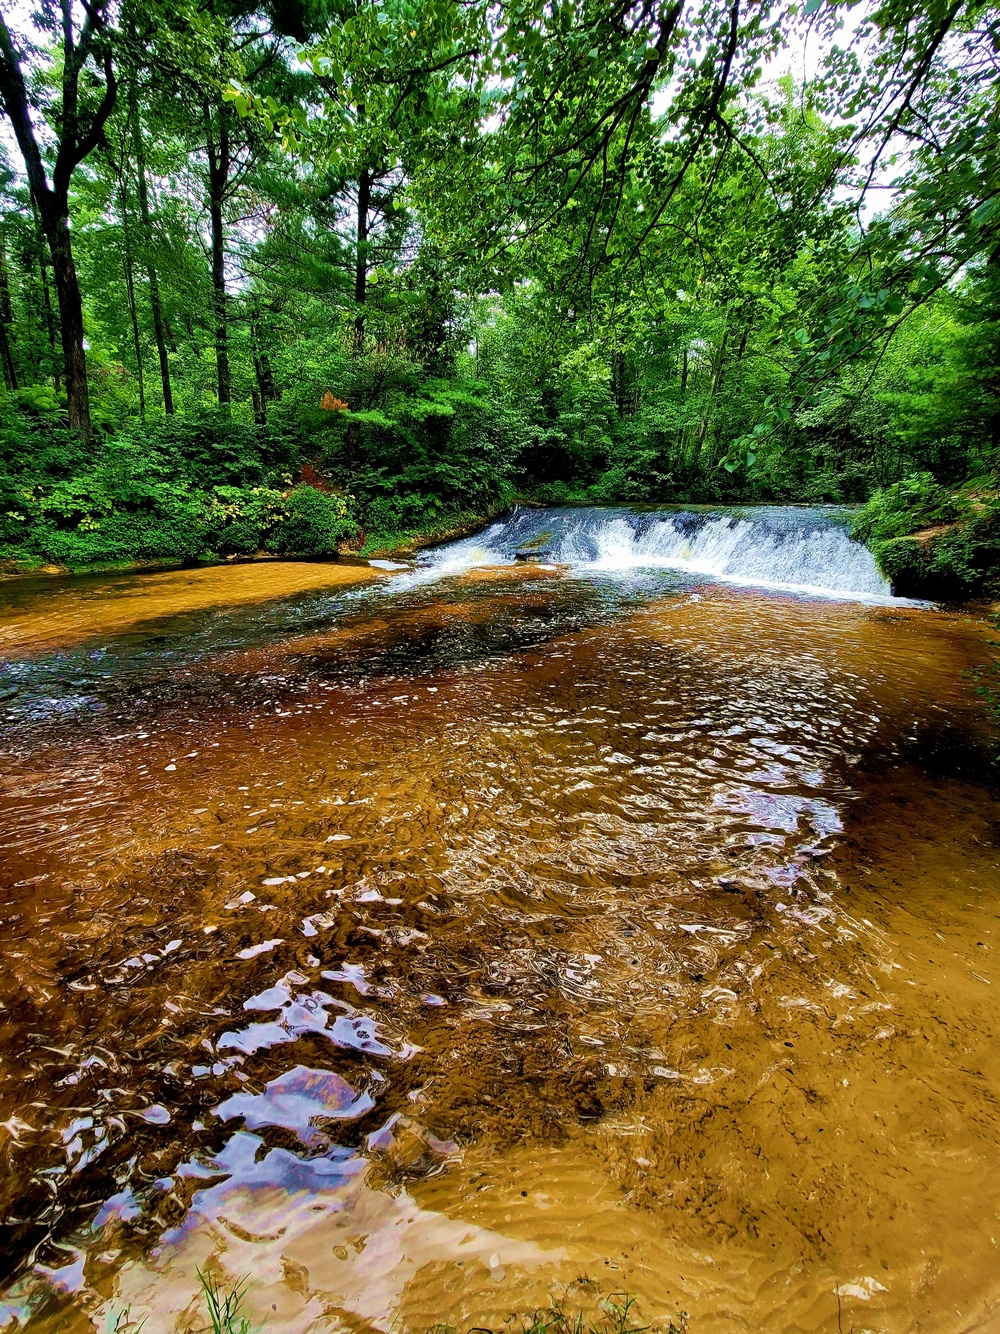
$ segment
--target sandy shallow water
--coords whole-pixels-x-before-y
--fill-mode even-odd
[[[10,1328],[90,1329],[125,1308],[151,1332],[204,1327],[194,1266],[251,1282],[247,1310],[269,1330],[497,1328],[505,1316],[563,1295],[570,1306],[629,1291],[656,1328],[687,1310],[692,1330],[1000,1330],[1000,963],[1000,819],[991,725],[968,675],[985,656],[983,625],[970,615],[819,600],[703,583],[611,590],[563,571],[478,572],[414,589],[388,580],[348,595],[309,571],[263,566],[263,599],[228,608],[175,579],[151,624],[126,623],[115,581],[59,603],[48,641],[41,595],[22,591],[0,621],[9,654],[2,762],[0,1097],[6,1322]]]

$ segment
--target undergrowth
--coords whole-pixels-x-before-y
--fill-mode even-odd
[[[978,477],[952,490],[939,484],[930,473],[920,471],[874,493],[858,514],[853,526],[853,536],[870,547],[881,570],[898,594],[944,601],[959,601],[1000,591],[1000,504],[995,477]]]
[[[52,562],[75,570],[141,561],[207,561],[262,553],[326,557],[366,540],[372,548],[403,545],[509,505],[515,496],[504,469],[488,465],[479,421],[484,405],[456,391],[447,402],[408,398],[410,417],[423,403],[424,418],[395,421],[377,413],[346,414],[289,408],[266,426],[238,421],[212,409],[160,423],[103,431],[88,443],[59,423],[22,410],[0,396],[0,562],[21,570]]]
[[[479,509],[464,509],[446,513],[430,519],[421,525],[407,528],[369,529],[363,533],[361,545],[355,550],[351,548],[352,553],[364,558],[391,553],[404,554],[422,547],[460,538],[507,510],[517,499],[505,491],[500,499]]]

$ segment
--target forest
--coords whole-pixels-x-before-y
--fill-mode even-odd
[[[955,596],[987,591],[1000,560],[997,476],[1000,442],[1000,9],[976,0],[892,0],[866,7],[830,0],[543,0],[153,0],[44,0],[0,20],[0,95],[4,116],[0,202],[0,557],[12,568],[297,553],[369,552],[471,522],[522,499],[553,503],[866,503],[857,526],[894,582]]]

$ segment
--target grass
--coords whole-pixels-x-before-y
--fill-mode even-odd
[[[515,501],[509,498],[480,509],[445,513],[435,520],[429,518],[423,527],[390,532],[386,531],[373,531],[366,534],[363,545],[355,551],[349,544],[343,548],[345,553],[366,558],[377,556],[388,558],[399,557],[410,558],[421,548],[465,537],[483,527],[498,515],[507,511]]]
[[[204,1293],[212,1334],[250,1334],[251,1323],[248,1317],[239,1315],[239,1311],[249,1286],[249,1277],[240,1278],[229,1292],[224,1292],[213,1275],[199,1269],[195,1271]]]
[[[581,1310],[571,1314],[559,1300],[547,1309],[534,1311],[529,1315],[511,1314],[503,1323],[502,1330],[508,1334],[516,1329],[518,1334],[651,1334],[653,1327],[636,1323],[636,1299],[628,1294],[614,1294],[598,1303],[598,1315],[589,1317]],[[670,1320],[665,1330],[661,1325],[657,1334],[687,1334],[687,1314],[682,1312]],[[474,1326],[464,1334],[501,1334],[487,1327]],[[434,1326],[428,1334],[446,1331],[457,1334],[450,1326]]]
[[[670,1319],[666,1328],[637,1323],[636,1299],[628,1294],[613,1294],[598,1302],[596,1313],[588,1317],[581,1309],[571,1314],[561,1300],[555,1300],[550,1307],[507,1316],[497,1331],[485,1326],[471,1326],[461,1334],[688,1334],[687,1314],[683,1312]],[[205,1299],[211,1334],[255,1334],[251,1319],[239,1312],[251,1282],[248,1276],[241,1277],[227,1292],[213,1274],[197,1269],[196,1273]],[[124,1308],[108,1326],[109,1334],[140,1334],[144,1321],[132,1321],[129,1308]],[[443,1323],[430,1327],[426,1334],[460,1334],[456,1327]],[[262,1328],[256,1334],[267,1334]]]

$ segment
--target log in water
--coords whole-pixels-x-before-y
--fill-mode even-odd
[[[561,1293],[634,1292],[651,1324],[687,1309],[693,1332],[843,1329],[978,1329],[997,1300],[1000,840],[991,724],[969,676],[986,654],[981,621],[893,599],[866,552],[827,511],[523,511],[398,573],[302,564],[6,584],[0,591],[3,833],[0,1082],[4,1295],[0,1321],[12,1328],[88,1329],[125,1308],[151,1332],[203,1326],[194,1268],[212,1266],[224,1282],[250,1274],[252,1318],[280,1330],[490,1325]],[[250,599],[235,605],[224,596],[232,576]],[[544,562],[514,562],[534,546]]]

